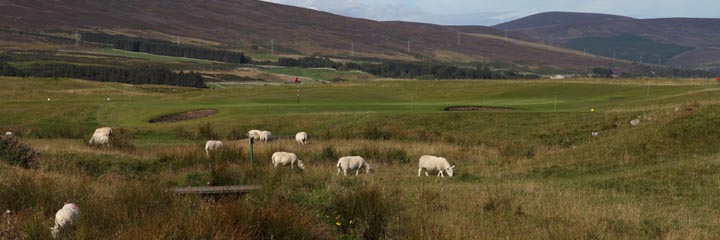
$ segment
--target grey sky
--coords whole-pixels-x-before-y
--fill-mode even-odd
[[[333,13],[346,16],[379,20],[396,20],[433,23],[449,25],[492,25],[537,13],[549,11],[564,11],[606,13],[642,18],[681,17],[714,18],[720,17],[720,0],[554,0],[546,0],[542,1],[532,0],[437,0],[266,0],[266,1],[309,8]]]

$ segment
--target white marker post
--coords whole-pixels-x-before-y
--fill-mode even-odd
[[[294,81],[296,84],[296,89],[297,103],[299,106],[300,102],[300,82],[298,77],[296,76]]]

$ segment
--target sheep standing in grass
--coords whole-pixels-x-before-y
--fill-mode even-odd
[[[296,154],[292,153],[284,152],[275,152],[272,156],[272,163],[274,168],[277,168],[278,165],[286,166],[284,165],[290,164],[292,170],[294,167],[294,163],[295,165],[296,161],[299,168],[304,170],[304,165],[301,159],[298,158]]]
[[[263,143],[267,143],[272,137],[272,133],[269,131],[260,131],[259,134],[259,140],[265,142]]]
[[[88,143],[92,145],[96,144],[103,145],[109,144],[109,138],[112,133],[112,128],[108,127],[103,127],[95,130],[95,131]]]
[[[298,143],[298,144],[305,145],[307,144],[308,136],[306,132],[298,132],[295,136],[295,138]]]
[[[223,143],[220,141],[212,140],[208,140],[210,141],[207,141],[205,146],[206,156],[210,157],[209,156],[209,152],[211,151],[215,151],[223,147]]]
[[[447,173],[448,176],[452,177],[454,171],[455,165],[451,166],[446,158],[439,157],[426,155],[420,157],[419,162],[418,176],[421,176],[422,169],[425,169],[425,175],[428,176],[428,171],[438,171],[438,177],[444,177],[443,171]]]
[[[262,131],[254,129],[253,129],[249,131],[248,132],[248,137],[253,139],[256,140],[260,140],[260,132]]]
[[[109,143],[109,136],[101,133],[102,134],[94,134],[89,141],[89,144],[92,145],[96,144],[101,145],[108,145]]]
[[[13,134],[13,133],[9,131],[4,134],[6,136],[12,136]]]
[[[342,169],[344,176],[347,176],[347,171],[350,170],[356,170],[356,176],[358,176],[360,169],[364,167],[366,169],[366,173],[369,173],[371,168],[369,164],[365,161],[365,159],[359,156],[344,156],[346,157],[342,157],[338,160],[337,167],[338,168],[337,175],[339,175]]]
[[[630,121],[631,126],[635,126],[639,125],[640,121],[640,119],[638,118]]]
[[[599,136],[599,132],[595,131],[594,130],[591,134],[592,137],[598,137]]]
[[[78,223],[80,219],[80,210],[76,203],[68,203],[63,206],[63,208],[58,211],[55,216],[55,225],[51,228],[51,232],[54,239],[60,237],[62,231],[67,228],[73,225]]]
[[[108,127],[100,127],[102,128],[97,128],[94,133],[95,134],[101,134],[108,135],[108,136],[112,134],[112,128]]]

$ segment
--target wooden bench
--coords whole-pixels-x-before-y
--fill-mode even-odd
[[[169,190],[178,196],[193,195],[200,195],[204,197],[216,197],[228,195],[234,195],[239,196],[248,193],[252,191],[261,189],[261,185],[241,185],[237,186],[213,186],[191,187],[180,187],[172,188]]]

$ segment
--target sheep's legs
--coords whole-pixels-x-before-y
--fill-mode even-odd
[[[359,167],[356,171],[356,176],[358,176],[360,169]]]
[[[438,176],[443,177],[444,177],[443,171],[441,170],[439,170],[439,172]]]
[[[344,176],[347,176],[347,169],[343,169]]]
[[[341,171],[341,170],[339,167],[337,170],[337,174],[335,174],[339,176]]]

